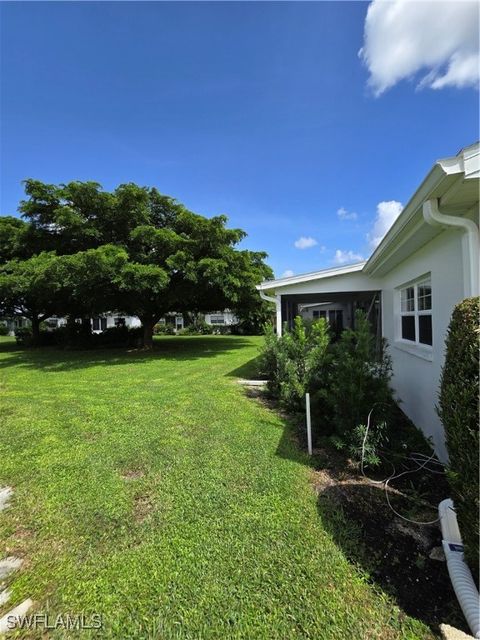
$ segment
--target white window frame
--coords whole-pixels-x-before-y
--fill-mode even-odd
[[[397,294],[398,298],[397,307],[398,311],[397,334],[397,344],[406,346],[430,355],[433,351],[433,292],[431,278],[431,274],[426,274],[418,278],[402,285],[397,288]],[[419,319],[420,316],[430,316],[432,319],[432,345],[426,343],[420,342]],[[420,286],[429,285],[431,292],[431,302],[430,309],[422,310],[419,309],[419,298],[418,291]],[[414,317],[415,340],[410,340],[402,337],[402,317]],[[402,309],[402,293],[412,287],[414,291],[413,296],[413,310],[409,311]]]

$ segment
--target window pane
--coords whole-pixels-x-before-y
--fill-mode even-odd
[[[431,315],[419,315],[419,342],[423,344],[432,345],[432,319]]]
[[[402,338],[408,340],[415,341],[415,316],[402,316]]]
[[[414,303],[414,287],[408,287],[401,290],[401,312],[411,312],[415,310]]]
[[[418,310],[431,310],[431,287],[430,283],[423,283],[418,285]]]

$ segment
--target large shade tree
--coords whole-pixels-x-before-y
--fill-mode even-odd
[[[28,257],[41,253],[56,257],[50,268],[51,278],[56,287],[55,303],[57,313],[80,317],[114,309],[139,316],[143,326],[145,347],[151,346],[154,325],[166,312],[202,312],[229,307],[239,313],[250,312],[261,304],[254,286],[273,273],[265,263],[266,253],[238,249],[246,234],[241,229],[228,229],[226,215],[207,218],[191,212],[175,200],[153,188],[141,187],[131,183],[121,185],[111,192],[106,192],[96,182],[74,182],[58,185],[46,184],[36,180],[26,180],[25,185],[26,199],[21,201],[19,209],[25,222],[12,218],[0,228],[0,249],[7,258]]]
[[[34,342],[38,342],[40,323],[50,316],[55,314],[57,294],[56,282],[48,275],[48,269],[57,258],[53,252],[43,252],[26,260],[12,260],[0,267],[0,315],[20,315],[29,319],[31,323]]]

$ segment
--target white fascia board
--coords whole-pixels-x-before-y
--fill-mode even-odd
[[[440,198],[442,194],[442,183],[444,189],[448,189],[453,177],[468,174],[468,177],[476,177],[479,171],[480,157],[480,146],[478,142],[463,149],[455,156],[443,158],[437,161],[415,192],[380,244],[367,261],[364,270],[365,274],[374,274],[382,265],[388,257],[392,249],[404,243],[407,227],[416,216],[420,225],[424,224],[422,211],[423,203],[433,196]]]
[[[393,249],[403,244],[404,238],[407,228],[416,216],[421,224],[423,224],[422,207],[424,202],[430,198],[433,191],[438,189],[443,181],[451,175],[458,172],[454,171],[445,172],[442,166],[437,163],[432,169],[426,178],[409,201],[397,219],[368,260],[363,271],[368,274],[374,274],[377,270],[382,265]]]
[[[256,286],[258,290],[263,291],[281,288],[296,284],[334,277],[340,275],[362,271],[366,261],[362,262],[345,266],[326,269],[320,271],[307,273],[289,277],[265,281]]]

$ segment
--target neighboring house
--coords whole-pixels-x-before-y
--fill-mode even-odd
[[[438,456],[444,461],[447,457],[442,426],[435,409],[444,359],[446,333],[454,306],[466,297],[479,295],[479,234],[478,227],[480,172],[480,150],[478,143],[464,149],[457,155],[436,162],[380,244],[366,262],[262,283],[258,288],[261,296],[277,303],[277,333],[281,334],[283,323],[290,325],[295,315],[325,311],[341,312],[342,326],[351,326],[355,308],[363,308],[368,312],[379,333],[388,340],[393,366],[392,385],[404,411],[427,436],[432,438]]]
[[[28,319],[21,316],[14,316],[12,317],[0,317],[0,324],[1,324],[7,327],[8,335],[13,336],[16,330],[26,328],[30,326],[30,322]]]
[[[214,326],[230,326],[238,324],[239,320],[234,313],[227,309],[223,311],[217,311],[204,314],[205,323]]]
[[[141,321],[136,317],[110,313],[108,314],[103,314],[90,318],[92,332],[99,333],[107,329],[119,326],[136,327],[141,326]],[[67,325],[67,319],[63,317],[54,317],[46,319],[45,323],[49,329],[55,329]]]

